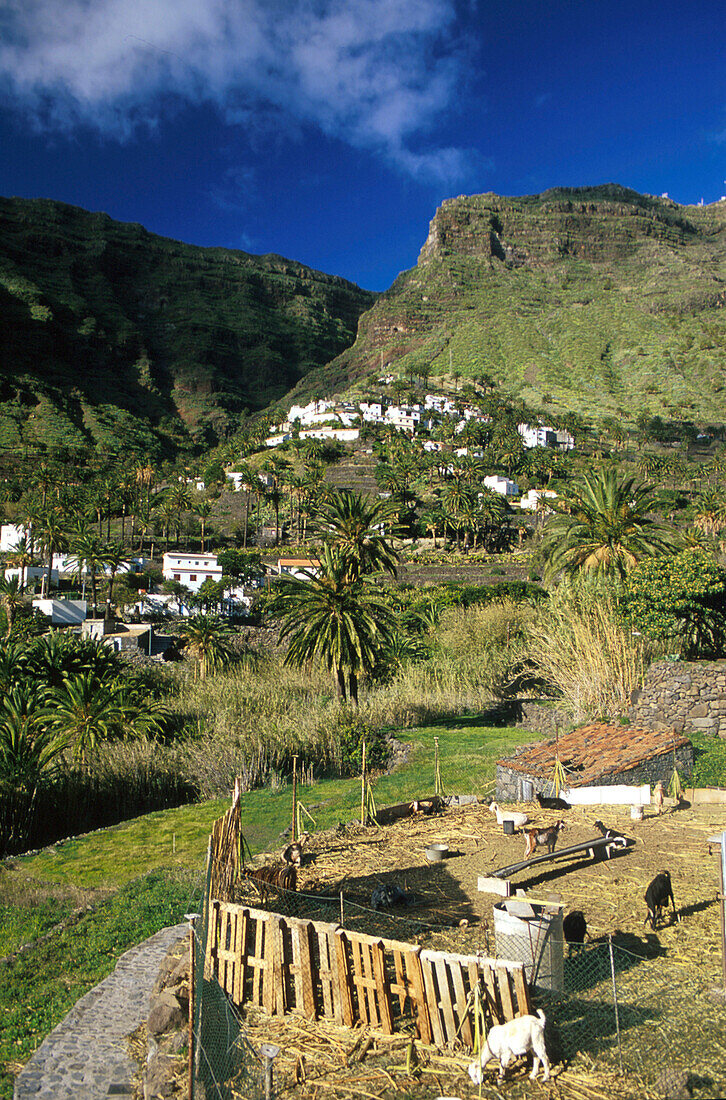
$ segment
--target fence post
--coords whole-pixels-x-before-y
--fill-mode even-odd
[[[298,756],[294,754],[293,759],[292,801],[292,842],[298,840],[297,807],[297,768]]]
[[[365,826],[366,822],[366,810],[365,805],[366,797],[366,743],[364,739],[362,743],[362,760],[361,783],[361,826]]]
[[[273,1100],[274,1096],[273,1087],[273,1061],[279,1052],[280,1048],[272,1044],[266,1043],[260,1047],[260,1052],[264,1059],[264,1092],[265,1100]]]
[[[620,1073],[623,1074],[622,1055],[621,1038],[619,1022],[619,1012],[618,1007],[616,978],[612,940],[612,937],[609,933],[608,939],[611,973],[613,992],[613,998],[618,1047]]]

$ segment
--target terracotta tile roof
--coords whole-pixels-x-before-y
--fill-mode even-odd
[[[604,775],[614,775],[628,771],[645,761],[690,744],[687,738],[672,731],[604,724],[591,724],[559,737],[559,757],[568,774],[571,786],[585,785]],[[498,760],[496,764],[533,776],[550,777],[555,763],[555,740],[551,739],[531,746],[525,746],[512,756]]]

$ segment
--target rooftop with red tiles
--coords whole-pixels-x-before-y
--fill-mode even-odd
[[[676,732],[600,723],[584,726],[560,737],[524,747],[512,756],[498,760],[496,764],[532,776],[550,777],[555,764],[557,746],[560,761],[568,773],[569,785],[576,786],[587,785],[603,775],[614,775],[629,771],[646,761],[690,744],[687,738]]]

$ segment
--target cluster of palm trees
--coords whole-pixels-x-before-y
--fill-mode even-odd
[[[100,744],[113,740],[155,735],[163,728],[166,717],[163,701],[151,694],[146,683],[121,667],[115,654],[102,644],[75,636],[51,632],[43,637],[22,642],[6,642],[0,646],[0,850],[19,847],[30,826],[40,785],[66,760],[86,769]]]

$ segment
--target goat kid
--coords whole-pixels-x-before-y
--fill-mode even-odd
[[[471,1063],[467,1069],[474,1084],[482,1084],[484,1067],[492,1059],[498,1059],[500,1067],[498,1077],[500,1083],[504,1078],[507,1067],[519,1056],[533,1054],[533,1067],[530,1077],[533,1081],[536,1077],[541,1063],[544,1069],[543,1081],[548,1081],[550,1074],[550,1064],[546,1051],[544,1030],[546,1019],[542,1011],[538,1010],[537,1015],[528,1015],[516,1018],[501,1025],[494,1025],[490,1029],[478,1060]]]
[[[527,859],[536,852],[538,846],[546,846],[548,854],[553,854],[559,833],[565,828],[565,822],[561,820],[551,826],[523,830],[526,840],[525,857],[523,858]]]
[[[628,838],[614,830],[605,826],[599,819],[592,824],[605,838],[612,839],[612,844],[605,845],[604,852],[607,859],[611,858],[614,851],[628,846]],[[594,856],[594,850],[591,854]]]
[[[663,918],[663,911],[667,906],[669,899],[672,905],[675,921],[680,921],[680,917],[676,909],[672,888],[670,873],[666,870],[658,873],[648,886],[644,896],[647,908],[647,914],[644,924],[650,922],[651,928],[655,931],[658,921]]]
[[[246,877],[250,879],[264,901],[269,894],[271,889],[279,889],[295,891],[297,887],[297,869],[295,863],[287,863],[281,866],[272,864],[263,866],[246,872]]]

